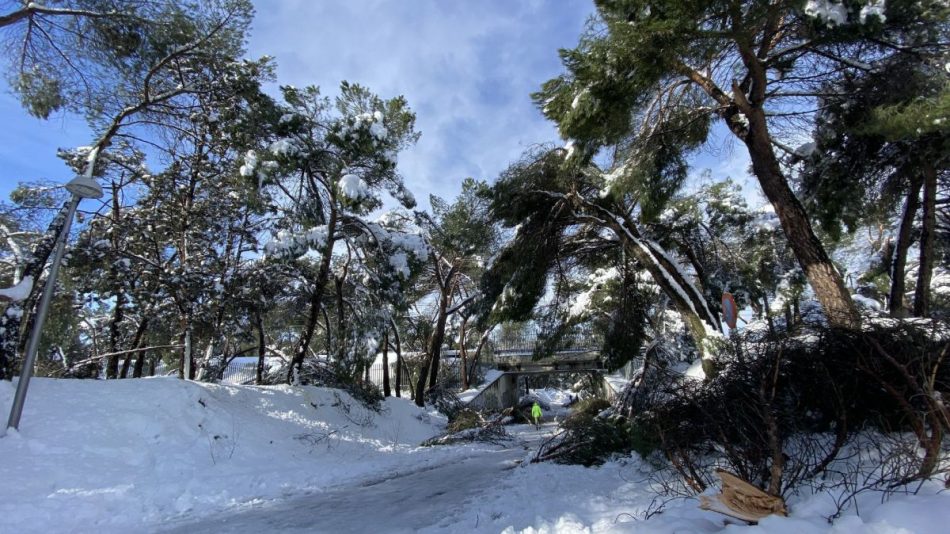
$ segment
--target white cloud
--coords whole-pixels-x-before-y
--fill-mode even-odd
[[[249,48],[250,56],[271,55],[277,58],[279,84],[319,85],[325,94],[334,95],[341,79],[363,84],[384,98],[403,94],[417,114],[417,127],[423,134],[418,144],[400,157],[400,168],[410,188],[425,206],[430,192],[451,199],[457,194],[461,180],[468,176],[491,181],[530,144],[557,140],[556,129],[541,116],[529,99],[529,93],[538,89],[541,83],[561,71],[557,48],[575,46],[584,22],[594,7],[588,0],[513,2],[503,0],[470,2],[353,0],[349,1],[260,1]]]

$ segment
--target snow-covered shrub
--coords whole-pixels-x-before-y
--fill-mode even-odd
[[[300,371],[296,376],[297,385],[308,385],[340,389],[344,390],[354,399],[367,408],[377,412],[381,409],[383,396],[378,386],[370,382],[355,380],[343,370],[320,360],[309,359],[304,361]],[[262,384],[268,385],[285,384],[288,371],[288,364],[272,366],[262,380]]]
[[[893,463],[875,483],[885,487],[936,476],[946,464],[946,452],[941,448],[948,429],[947,411],[941,400],[950,390],[950,340],[946,335],[947,326],[932,322],[876,322],[857,332],[810,325],[778,334],[735,340],[723,355],[723,372],[707,382],[684,381],[658,367],[645,371],[639,392],[627,392],[623,397],[633,426],[656,440],[687,488],[700,493],[713,482],[713,469],[723,467],[772,494],[785,495],[798,485],[825,472],[858,432],[872,427],[879,436],[913,436],[917,447],[888,449],[907,452],[878,460]]]

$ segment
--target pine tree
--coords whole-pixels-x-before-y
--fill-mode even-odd
[[[219,77],[244,66],[234,61],[243,48],[244,33],[249,22],[250,6],[244,1],[226,1],[221,3],[196,4],[189,7],[194,11],[174,8],[156,17],[133,54],[117,58],[113,55],[99,53],[96,47],[75,51],[75,58],[86,60],[89,68],[100,67],[109,73],[107,78],[96,78],[98,83],[88,85],[89,93],[72,103],[84,112],[97,135],[82,169],[95,176],[100,155],[118,139],[139,139],[129,131],[144,123],[154,130],[174,129],[175,122],[185,120],[199,108],[200,98],[228,88],[218,83]],[[36,283],[20,314],[10,306],[5,312],[6,325],[0,333],[0,374],[15,358],[16,340],[23,331],[19,317],[26,313],[29,321],[42,284]],[[30,272],[37,283],[52,250],[53,239],[59,232],[66,217],[57,217],[47,230],[47,237],[39,242],[23,272]],[[33,3],[7,17],[0,18],[0,25],[17,24],[25,20],[31,29],[39,12]],[[53,48],[48,55],[69,63],[70,56],[55,46],[55,35],[49,35]],[[54,106],[41,111],[38,115],[46,115]],[[53,73],[68,72],[72,65],[64,69]],[[57,12],[49,16],[71,16]],[[52,89],[42,86],[41,93]],[[67,29],[65,34],[76,36]]]
[[[264,249],[268,256],[292,262],[311,252],[319,263],[310,278],[304,324],[296,342],[286,380],[292,383],[301,369],[320,320],[326,309],[326,299],[333,273],[334,252],[338,244],[346,250],[350,241],[369,238],[375,241],[391,239],[369,226],[363,216],[382,205],[380,195],[384,190],[408,209],[416,204],[396,170],[396,157],[399,151],[418,138],[414,130],[414,116],[402,97],[382,100],[363,87],[344,82],[333,106],[314,86],[302,89],[282,87],[285,104],[276,106],[271,116],[272,141],[266,147],[246,151],[241,174],[259,184],[264,204],[273,212],[273,236]],[[413,240],[396,240],[407,254],[425,254]]]
[[[837,240],[843,225],[851,232],[860,225],[891,224],[894,206],[904,205],[898,216],[897,230],[887,272],[890,276],[889,311],[895,317],[906,315],[905,284],[907,253],[911,243],[921,190],[925,189],[925,208],[932,214],[936,197],[936,175],[946,173],[950,148],[950,91],[950,79],[934,57],[904,58],[899,56],[880,61],[876,69],[827,85],[816,127],[815,140],[798,159],[803,159],[802,185],[811,212],[815,214],[825,231]],[[932,259],[933,222],[925,216],[921,252]],[[929,283],[923,281],[914,300],[923,304],[918,313],[925,314]],[[926,279],[933,266],[922,262],[920,272]]]
[[[697,280],[682,268],[678,259],[657,242],[650,223],[658,216],[657,209],[669,202],[672,191],[658,199],[656,190],[648,185],[652,175],[634,172],[621,179],[620,173],[605,173],[594,164],[565,160],[565,151],[558,149],[527,156],[504,172],[492,189],[492,215],[508,227],[517,227],[514,237],[498,255],[480,282],[485,298],[481,312],[483,320],[527,320],[544,293],[549,276],[568,258],[593,246],[620,246],[623,252],[636,261],[639,269],[645,270],[681,316],[697,350],[712,357],[706,343],[721,335],[720,322]],[[714,363],[711,358],[706,362],[708,373],[714,374]],[[616,188],[616,180],[629,180],[622,190]]]
[[[116,0],[61,0],[54,2],[5,2],[0,19],[4,46],[13,52],[10,63],[4,67],[11,86],[29,113],[39,118],[48,118],[52,113],[63,110],[87,116],[114,115],[116,104],[124,103],[122,98],[116,99],[117,89],[132,80],[141,80],[148,70],[164,57],[171,58],[182,45],[200,40],[202,36],[217,35],[210,47],[201,47],[207,60],[217,54],[239,57],[243,46],[243,28],[249,24],[253,8],[247,0],[204,0],[189,3]]]
[[[854,327],[861,320],[848,292],[813,228],[808,213],[795,195],[775,150],[783,145],[779,137],[784,116],[808,117],[820,84],[850,71],[866,69],[884,50],[896,49],[912,55],[919,48],[939,48],[938,34],[947,13],[935,2],[888,2],[884,11],[874,2],[810,3],[803,10],[801,1],[745,2],[709,2],[598,0],[597,16],[577,48],[561,52],[567,73],[549,81],[533,96],[546,115],[557,123],[579,158],[590,158],[600,147],[618,147],[622,164],[628,160],[630,172],[640,169],[656,178],[659,198],[666,194],[664,175],[677,172],[689,151],[705,142],[712,119],[720,119],[749,152],[753,173],[774,208],[791,247],[832,324]],[[913,26],[924,37],[912,43],[893,42],[894,35]],[[673,136],[669,142],[656,142],[657,136]]]
[[[414,398],[417,405],[423,406],[426,386],[433,387],[437,385],[442,347],[445,341],[448,321],[457,314],[461,314],[470,307],[478,296],[475,282],[480,274],[484,258],[489,255],[498,241],[497,229],[490,219],[486,196],[488,185],[467,177],[462,183],[462,191],[451,205],[440,198],[431,195],[432,217],[422,215],[422,226],[431,250],[431,260],[423,293],[435,295],[436,299],[433,327],[426,344],[426,354],[416,386]],[[467,387],[467,365],[464,348],[466,319],[459,340],[459,346],[463,356],[461,365],[463,380],[463,387]]]

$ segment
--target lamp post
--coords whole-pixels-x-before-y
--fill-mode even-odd
[[[98,151],[94,149],[89,158],[85,175],[77,176],[64,187],[72,194],[62,229],[57,237],[52,261],[44,290],[38,305],[37,314],[30,336],[8,422],[7,428],[18,429],[21,415],[34,365],[43,327],[54,290],[59,268],[74,215],[80,201],[85,198],[102,198],[103,189],[92,176]]]

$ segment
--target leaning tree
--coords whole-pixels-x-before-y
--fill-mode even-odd
[[[745,148],[763,193],[773,206],[792,249],[831,323],[854,327],[861,319],[848,291],[814,229],[809,214],[793,190],[779,154],[789,148],[813,117],[824,82],[873,67],[885,53],[913,54],[943,46],[947,10],[939,1],[889,1],[808,2],[806,6],[801,0],[744,1],[736,0],[696,1],[596,0],[597,14],[576,48],[560,52],[567,72],[545,83],[534,98],[547,117],[557,122],[563,136],[569,139],[573,157],[590,158],[602,147],[614,148],[619,158],[614,173],[619,184],[631,173],[648,171],[659,176],[682,165],[681,158],[697,147],[688,134],[682,142],[663,145],[643,141],[660,129],[694,131],[707,124],[702,140],[708,140],[711,122],[719,119]]]

